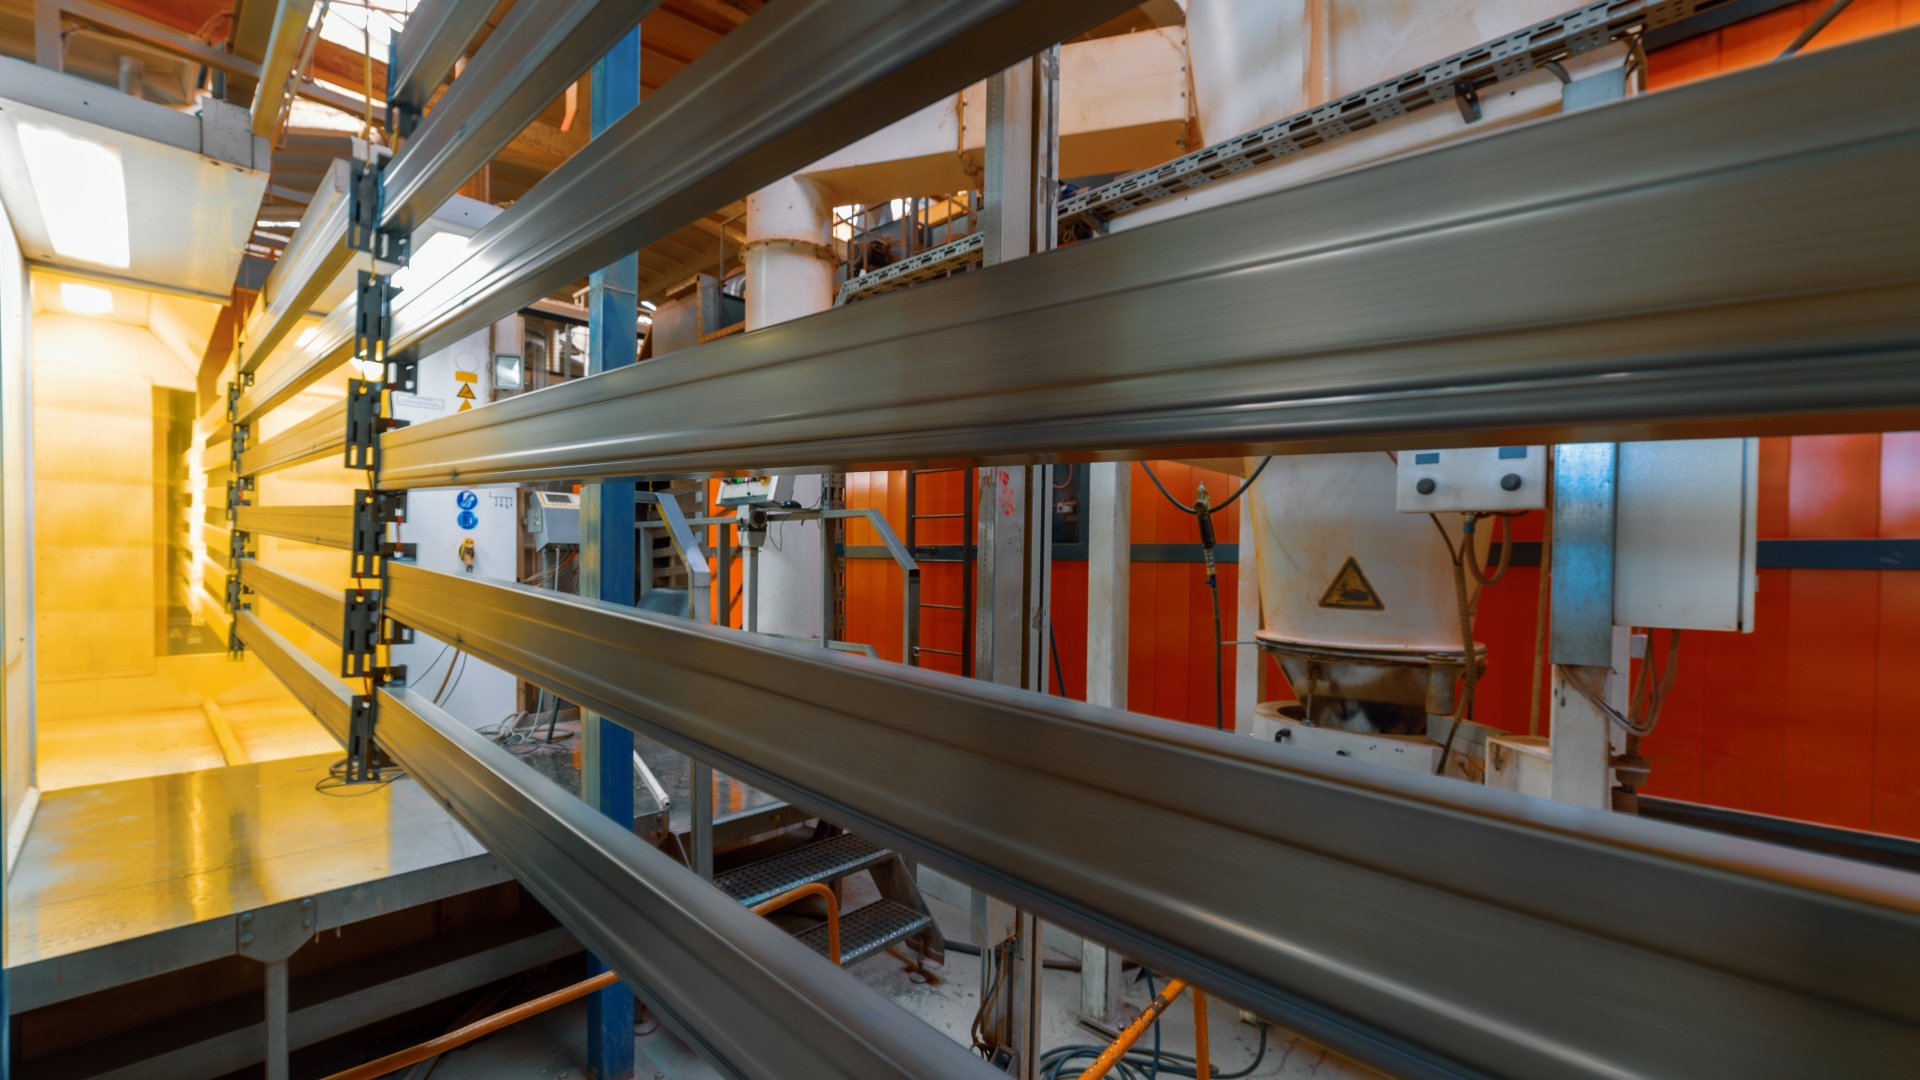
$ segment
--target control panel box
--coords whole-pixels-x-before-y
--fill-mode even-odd
[[[1548,452],[1545,446],[1502,446],[1400,451],[1397,456],[1396,509],[1405,513],[1517,511],[1540,509],[1546,504]]]
[[[718,505],[726,507],[759,506],[780,506],[792,501],[795,479],[791,474],[771,477],[737,477],[722,479],[716,501]]]

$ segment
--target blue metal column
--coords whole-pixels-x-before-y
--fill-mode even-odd
[[[629,607],[636,603],[635,581],[636,483],[630,479],[587,486],[582,497],[580,593]],[[637,255],[630,254],[589,276],[589,374],[595,374],[633,364],[637,359]],[[582,795],[603,813],[630,828],[634,817],[634,741],[630,730],[592,714],[583,717]],[[600,1080],[620,1080],[633,1076],[635,1005],[631,989],[621,983],[589,997],[588,1057],[590,1074]],[[636,27],[592,67],[590,133],[596,137],[638,104],[640,91],[640,30]],[[597,957],[589,957],[590,974],[606,970]]]

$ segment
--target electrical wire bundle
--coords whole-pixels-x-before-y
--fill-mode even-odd
[[[1224,647],[1218,581],[1214,556],[1216,541],[1211,515],[1225,510],[1246,493],[1271,461],[1268,456],[1252,471],[1234,493],[1217,505],[1211,504],[1204,483],[1199,486],[1195,504],[1189,505],[1173,497],[1147,462],[1142,461],[1141,466],[1160,494],[1177,509],[1196,518],[1201,544],[1207,584],[1211,595],[1215,648],[1214,652],[1216,729],[1224,731]]]

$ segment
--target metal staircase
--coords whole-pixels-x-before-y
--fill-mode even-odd
[[[895,943],[910,942],[921,959],[944,960],[944,942],[903,858],[850,833],[839,832],[788,851],[717,875],[713,883],[744,906],[752,907],[801,886],[816,883],[834,885],[860,872],[870,873],[881,898],[841,915],[841,966],[849,966],[879,953]],[[827,927],[823,921],[797,934],[800,940],[824,956],[827,951]]]

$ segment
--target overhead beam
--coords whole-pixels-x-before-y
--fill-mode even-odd
[[[580,598],[390,563],[387,614],[820,815],[853,827],[944,871],[1396,1075],[1614,1076],[1714,1072],[1755,1076],[1847,1046],[1850,1066],[1895,1076],[1920,1053],[1920,971],[1906,961],[1920,949],[1920,886],[1912,876],[1416,774],[1390,772],[1222,733]],[[1499,963],[1487,963],[1487,942],[1501,942]]]
[[[494,5],[483,0],[422,0],[410,16],[395,43],[393,64],[389,71],[388,99],[391,103],[422,112],[436,90],[447,79],[492,12]]]
[[[294,72],[300,45],[305,37],[315,0],[276,0],[270,36],[260,66],[259,82],[251,107],[251,130],[256,137],[271,137],[276,129],[280,115],[294,88]]]
[[[402,299],[395,312],[393,347],[433,351],[724,205],[929,102],[1130,6],[1120,0],[809,0],[768,6],[713,46],[695,63],[535,187],[477,236],[466,260],[447,275]]]
[[[1920,425],[1920,277],[1909,239],[1920,234],[1920,112],[1920,30],[1911,30],[1521,128],[950,279],[385,435],[382,483],[401,487],[633,475],[1230,454],[1896,429]]]
[[[909,1014],[655,848],[437,707],[423,694],[405,687],[379,690],[379,743],[558,919],[627,982],[655,1016],[726,1077],[986,1078],[1003,1075],[963,1046]]]
[[[382,226],[389,229],[410,230],[421,222],[540,115],[547,105],[590,68],[597,57],[659,4],[659,0],[561,0],[554,2],[516,4],[386,168]]]

